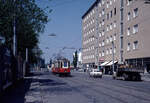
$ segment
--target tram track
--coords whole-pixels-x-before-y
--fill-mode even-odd
[[[139,96],[134,95],[130,92],[131,93],[123,92],[122,92],[116,89],[114,89],[114,86],[110,88],[111,87],[106,87],[106,85],[98,84],[96,84],[98,83],[94,84],[95,82],[89,81],[91,82],[87,81],[86,82],[86,86],[87,85],[91,85],[89,86],[86,87],[90,89],[91,89],[96,92],[99,93],[101,93],[102,94],[110,97],[123,103],[129,103],[124,101],[126,100],[123,100],[119,98],[116,96],[109,95],[108,93],[105,93],[99,90],[98,91],[99,87],[98,89],[94,89],[100,86],[101,87],[114,93],[118,93],[123,95],[127,97],[129,97],[127,96],[133,97],[138,100],[148,101],[146,102],[150,101],[150,99],[149,99]],[[70,79],[68,80],[71,81],[74,83],[74,82],[79,83],[81,84],[82,85],[85,85],[85,84],[82,84],[80,83],[82,82],[79,82],[79,80],[81,81],[81,79],[78,79],[76,77],[76,80]],[[84,81],[82,80],[84,83],[85,83],[85,79]],[[121,88],[122,90],[122,87],[118,88],[120,89]],[[93,83],[92,85],[89,83]],[[94,86],[94,88],[92,88],[93,86]],[[124,91],[126,91],[125,89]],[[90,87],[91,86],[92,86],[92,87]]]
[[[115,100],[116,100],[122,103],[129,103],[119,98],[104,92],[100,91],[99,91],[88,86],[84,84],[84,85],[79,82],[76,80],[71,80],[69,78],[69,81],[71,81],[71,82],[76,84],[76,83],[82,85],[82,87],[87,88],[89,89],[87,90],[90,90],[98,95],[101,94],[114,99]],[[79,92],[82,93],[82,96],[83,95],[88,98],[91,97],[96,97],[94,98],[98,101],[98,97],[97,99],[96,96],[92,94],[90,96],[89,93],[85,94],[86,91],[84,90],[83,89],[82,92],[80,91],[82,90],[77,89],[78,88],[73,86],[69,84],[68,84],[70,87]],[[67,80],[68,82],[68,79]],[[77,83],[77,82],[78,82],[79,83]],[[100,102],[98,102],[98,103],[99,103]]]
[[[144,93],[147,95],[150,95],[150,94],[145,92],[141,89],[137,88],[133,86],[132,87],[125,84],[117,84],[117,83],[113,86],[120,87],[128,89],[131,89],[139,92]],[[110,82],[106,82],[106,80],[101,79],[99,80],[98,78],[94,79],[96,78],[87,77],[87,74],[85,79],[85,76],[83,79],[86,81],[90,81],[88,80],[92,81],[93,81],[93,80],[97,82],[101,82],[107,84],[108,85],[112,85],[112,82],[115,80],[113,80]],[[125,81],[120,81],[123,82],[127,82]],[[119,80],[118,79],[118,81],[119,81]]]

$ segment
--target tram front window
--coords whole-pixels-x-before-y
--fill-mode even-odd
[[[67,67],[67,62],[64,62],[64,67]]]

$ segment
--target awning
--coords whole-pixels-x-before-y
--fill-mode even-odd
[[[100,65],[100,66],[104,66],[109,63],[109,61],[105,61],[105,62]]]
[[[106,65],[109,66],[113,65],[113,61],[111,61],[111,62]],[[118,62],[116,61],[114,61],[114,64]]]

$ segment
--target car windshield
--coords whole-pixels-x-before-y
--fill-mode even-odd
[[[94,70],[92,71],[94,72],[100,72],[100,71],[96,69]]]

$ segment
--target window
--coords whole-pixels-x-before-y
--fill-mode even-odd
[[[114,21],[114,28],[116,28],[116,21]]]
[[[113,12],[111,10],[110,15],[111,19],[112,18],[112,14]]]
[[[99,33],[99,37],[103,36],[102,35],[100,31]]]
[[[99,3],[99,7],[101,7],[101,3]]]
[[[130,48],[131,46],[129,42],[127,46],[127,51],[130,51]]]
[[[103,45],[100,43],[99,46],[100,47]]]
[[[100,17],[103,15],[100,13],[99,16]]]
[[[102,25],[102,23],[100,21],[99,27],[103,26]]]
[[[131,4],[133,0],[127,0],[127,5],[130,5]]]
[[[128,28],[127,30],[127,34],[129,37],[130,33],[130,28]]]
[[[110,5],[112,5],[112,1],[110,0]]]
[[[93,8],[93,10],[93,15],[95,12]]]
[[[109,31],[109,26],[108,24],[106,30]]]
[[[104,56],[104,50],[102,53],[102,56]]]
[[[116,15],[116,8],[114,8],[114,15]]]
[[[135,41],[133,44],[133,50],[137,49],[138,47],[138,41]]]
[[[107,6],[108,9],[109,7],[109,3],[108,1],[106,6]]]
[[[105,41],[103,39],[102,44],[103,47],[105,45]]]
[[[107,20],[109,20],[109,12],[107,15]]]
[[[112,36],[110,36],[110,42],[112,42]]]
[[[105,2],[103,1],[105,0],[102,0],[102,4],[103,6]]]
[[[112,53],[112,48],[110,48],[110,50],[109,51],[111,55]]]
[[[114,34],[114,42],[116,39],[116,34]]]
[[[67,62],[64,62],[64,67],[67,67]]]
[[[112,30],[112,22],[110,25],[110,30]]]
[[[104,21],[105,21],[103,18],[102,25],[104,25]]]
[[[99,56],[102,57],[102,53],[100,53]]]
[[[105,9],[102,10],[102,15],[106,14],[104,13]]]
[[[95,31],[94,27],[93,29],[93,33]]]
[[[103,37],[105,31],[103,29],[102,34]]]
[[[136,8],[135,10],[134,8],[133,14],[133,18],[134,18],[138,16],[138,8]]]
[[[133,30],[133,34],[134,34],[138,32],[138,24],[136,24],[135,26],[134,24]]]
[[[109,38],[107,36],[106,42],[109,43]]]
[[[127,20],[129,21],[131,19],[131,15],[129,11],[128,13],[128,17]]]

